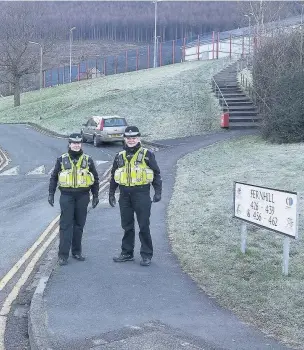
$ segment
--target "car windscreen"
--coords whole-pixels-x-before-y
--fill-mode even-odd
[[[104,122],[104,127],[111,127],[126,126],[126,122],[124,118],[108,118],[110,119],[105,119]]]

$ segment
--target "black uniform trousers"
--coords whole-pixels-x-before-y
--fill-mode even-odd
[[[153,254],[153,248],[150,230],[150,223],[151,203],[150,192],[149,188],[144,190],[139,190],[133,187],[128,190],[120,190],[119,207],[120,205],[121,224],[124,231],[124,236],[123,236],[121,249],[123,254],[129,254],[133,256],[135,243],[135,229],[134,212],[136,215],[139,228],[139,236],[141,244],[140,254],[144,258],[152,258]]]
[[[67,259],[71,248],[73,254],[81,254],[82,249],[81,245],[84,225],[85,225],[87,214],[87,208],[90,200],[90,196],[88,191],[75,192],[70,192],[66,191],[61,193],[60,200],[61,213],[60,220],[60,239],[58,257]]]

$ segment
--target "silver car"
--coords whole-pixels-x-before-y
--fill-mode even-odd
[[[124,142],[124,131],[127,125],[127,123],[124,117],[113,115],[115,116],[91,116],[88,120],[83,126],[81,130],[82,137],[84,142],[93,142],[94,146],[97,147],[103,142]]]

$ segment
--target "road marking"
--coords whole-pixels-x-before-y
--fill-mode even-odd
[[[6,285],[18,271],[31,255],[39,245],[51,231],[54,227],[57,222],[58,222],[60,215],[58,215],[48,226],[46,229],[34,243],[19,260],[9,271],[0,281],[0,291],[2,291]]]
[[[6,298],[0,311],[0,350],[5,350],[4,342],[5,336],[7,315],[10,312],[12,304],[17,297],[21,289],[28,279],[35,267],[41,257],[50,244],[54,241],[59,231],[59,227],[57,227],[51,234],[41,247],[37,250],[35,254],[25,269],[21,276],[17,282],[14,286],[12,290]],[[58,215],[49,225],[46,230],[42,233],[38,239],[28,251],[24,255],[13,267],[0,282],[1,291],[5,286],[18,271],[20,268],[46,236],[52,230],[59,219],[60,215]],[[100,182],[101,187],[99,192],[109,185],[107,177]],[[104,174],[109,173],[110,169],[109,167]]]
[[[48,171],[48,175],[49,175],[53,172],[54,168],[53,166],[49,172]]]
[[[10,160],[2,150],[0,150],[0,157],[3,161],[3,163],[0,167],[0,171],[6,167],[9,163]]]
[[[1,173],[0,172],[0,176],[13,175],[18,175],[19,173],[20,168],[19,166],[15,166],[15,167],[9,169]]]
[[[0,316],[6,316],[10,312],[11,306],[14,301],[17,297],[22,287],[26,282],[28,278],[34,269],[38,261],[42,255],[48,247],[53,241],[56,237],[59,231],[59,227],[57,227],[44,243],[37,251],[34,256],[29,263],[26,268],[17,282],[14,286],[12,290],[6,298],[3,304],[2,308],[0,312]],[[104,189],[108,185],[107,181],[101,188],[100,190]],[[1,345],[2,338],[0,338],[0,347]],[[50,227],[51,225],[58,217],[48,226]],[[3,336],[5,331],[5,324],[4,329]],[[0,349],[1,350],[1,346]]]
[[[27,266],[25,270],[17,282],[8,296],[5,300],[2,308],[0,312],[0,316],[5,316],[10,312],[11,306],[13,302],[17,297],[21,288],[26,282],[31,273],[34,269],[36,264],[44,252],[56,237],[58,232],[59,232],[59,228],[56,228],[56,229],[49,237],[45,242],[38,250],[32,259]]]
[[[60,215],[58,215],[48,226],[45,230],[28,250],[0,281],[0,291],[2,291],[7,284],[14,276],[28,259],[35,250],[42,242],[45,238],[52,230],[57,223],[60,217]],[[105,184],[100,188],[99,192],[101,192],[108,184],[108,178],[101,180],[100,185]],[[106,174],[110,169],[107,169],[105,173]]]
[[[27,173],[26,175],[30,175],[45,174],[45,167],[46,166],[42,165]]]
[[[97,161],[95,161],[97,167],[98,166],[101,164],[103,164],[108,162],[110,161],[99,160]]]

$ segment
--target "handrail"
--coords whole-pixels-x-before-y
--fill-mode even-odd
[[[229,113],[229,107],[227,102],[222,93],[220,88],[216,82],[213,76],[212,79],[212,84],[213,82],[216,88],[216,92],[218,91],[220,94],[222,98],[222,102],[223,100],[225,104],[227,108],[227,109]],[[223,110],[223,106],[221,106],[222,108]]]
[[[248,56],[246,56],[246,61],[242,60],[239,63],[241,64],[237,64],[237,69],[241,76],[241,81],[240,85],[247,91],[249,92],[249,96],[253,101],[254,99],[255,105],[257,100],[261,101],[266,108],[270,111],[271,111],[271,109],[267,104],[265,100],[259,95],[251,83],[250,82],[247,86],[248,79],[244,77],[244,75],[241,71],[245,68],[249,66],[249,62],[252,57]],[[260,106],[257,106],[259,110],[260,110]],[[244,84],[244,81],[246,81],[246,84]],[[243,63],[245,63],[244,67],[243,64]]]
[[[259,101],[260,100],[269,111],[271,111],[271,109],[266,102],[265,99],[264,99],[260,96],[250,82],[247,86],[248,79],[246,77],[245,79],[246,83],[244,86],[244,75],[243,73],[239,73],[241,74],[241,86],[247,91],[248,91],[251,98],[254,96],[254,99],[255,101],[257,96]]]

